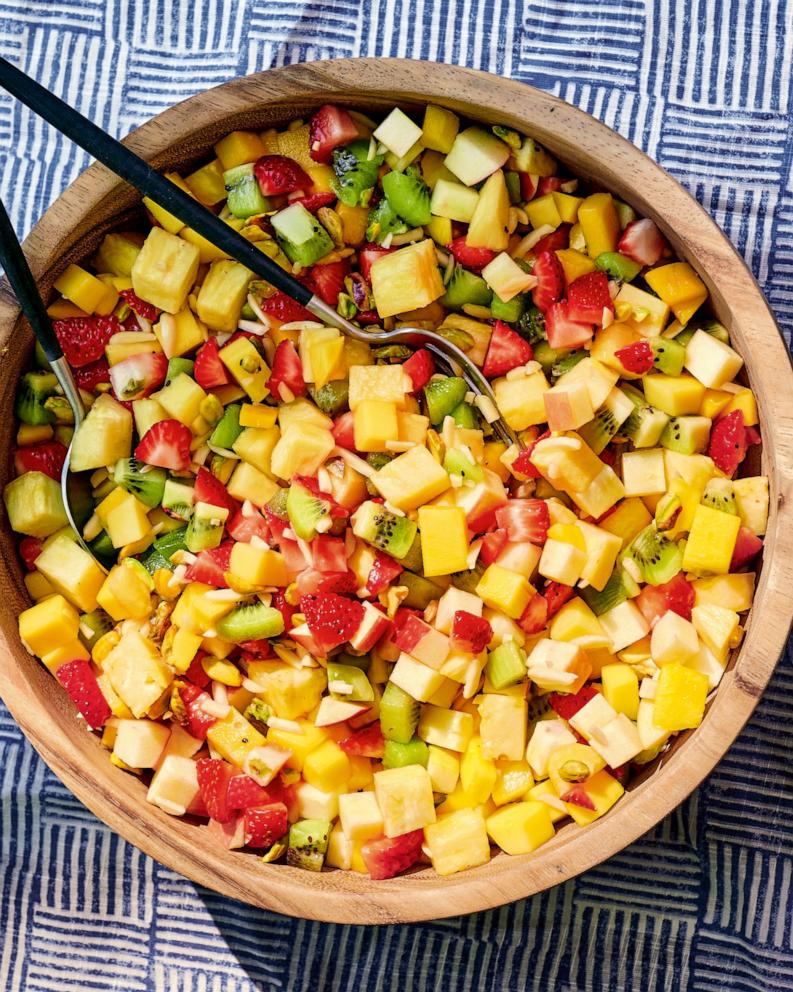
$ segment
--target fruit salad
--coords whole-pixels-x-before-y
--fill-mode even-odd
[[[115,765],[144,782],[140,797],[172,816],[189,816],[211,843],[310,870],[347,869],[383,879],[428,863],[442,876],[481,865],[498,852],[529,855],[565,824],[583,828],[612,809],[638,769],[652,761],[677,733],[697,727],[742,633],[742,616],[750,606],[769,508],[767,479],[738,469],[759,438],[755,396],[737,377],[743,366],[693,266],[677,258],[658,226],[607,191],[587,186],[530,137],[502,127],[468,123],[442,107],[370,117],[328,104],[282,130],[231,132],[195,171],[167,176],[352,321],[377,329],[407,324],[435,330],[465,350],[492,383],[499,410],[521,442],[508,446],[492,434],[493,407],[437,368],[429,352],[352,341],[267,284],[154,203],[145,201],[139,224],[107,234],[89,262],[65,269],[49,312],[89,412],[78,429],[42,355],[18,385],[15,476],[4,493],[32,604],[18,619],[22,642],[54,675]],[[58,478],[71,442],[70,502],[89,553],[68,527]]]

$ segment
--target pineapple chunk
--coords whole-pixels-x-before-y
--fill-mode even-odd
[[[430,776],[433,791],[445,795],[452,793],[457,786],[459,779],[459,771],[460,763],[458,755],[441,747],[431,744],[428,749],[427,771]]]
[[[294,720],[306,715],[317,707],[327,684],[327,678],[325,670],[321,668],[295,668],[281,661],[251,661],[248,666],[248,675],[253,681],[262,686],[264,698],[280,718]]]
[[[661,299],[636,287],[628,282],[623,284],[614,302],[621,321],[627,328],[644,337],[659,336],[665,328],[669,315],[669,306]],[[627,311],[626,315],[622,316],[623,311]]]
[[[511,855],[528,854],[553,837],[555,832],[550,813],[550,806],[540,801],[532,800],[505,805],[486,819],[486,828],[489,835],[504,852]]]
[[[435,245],[430,238],[379,257],[371,267],[372,287],[378,314],[382,318],[427,306],[444,294],[444,287],[438,267]]]
[[[55,535],[49,540],[36,560],[36,568],[52,585],[56,591],[61,594],[83,612],[91,612],[97,608],[97,595],[105,579],[104,573],[94,558],[75,541],[72,533],[65,531]]]
[[[250,752],[271,742],[264,737],[240,712],[232,707],[226,716],[212,725],[207,732],[207,742],[221,757],[238,767],[242,768]]]
[[[216,158],[189,175],[185,177],[185,183],[193,196],[206,206],[213,206],[226,198],[226,192],[223,177],[223,168],[219,160]]]
[[[484,572],[476,588],[476,594],[492,609],[499,610],[512,619],[518,619],[523,613],[531,597],[535,591],[525,576],[508,570],[496,564],[491,564]]]
[[[88,314],[107,315],[112,312],[118,300],[118,294],[113,286],[105,283],[77,265],[71,264],[52,285],[66,298]]]
[[[123,562],[110,570],[96,596],[97,603],[116,622],[127,619],[142,620],[147,618],[151,611],[151,602],[150,587],[138,573],[138,569],[127,567]]]
[[[335,447],[335,441],[330,431],[310,424],[295,424],[288,427],[283,433],[272,451],[271,462],[271,470],[274,475],[288,481],[295,475],[313,476]]]
[[[553,640],[564,641],[571,641],[581,637],[594,638],[598,639],[604,644],[608,642],[598,618],[584,601],[575,595],[564,605],[552,619],[549,629],[549,635]]]
[[[132,440],[132,414],[108,394],[103,394],[96,399],[83,421],[76,430],[72,441],[70,467],[71,471],[78,472],[104,467],[130,455]]]
[[[731,560],[741,522],[740,517],[701,504],[696,510],[683,556],[683,570],[701,573],[728,574]]]
[[[482,743],[482,755],[486,758],[497,759],[502,758],[518,762],[525,755],[528,711],[526,702],[522,697],[490,693],[484,693],[478,705],[480,717],[480,735]]]
[[[123,719],[118,721],[113,749],[114,755],[127,765],[136,768],[155,768],[170,737],[170,728],[163,724],[149,720],[133,720]]]
[[[418,520],[422,543],[423,572],[426,577],[446,575],[466,569],[469,550],[465,510],[459,507],[420,506],[418,510]]]
[[[622,457],[622,478],[626,496],[633,497],[664,494],[667,489],[664,454],[663,449],[655,448],[638,451],[625,452]]]
[[[419,765],[409,765],[403,767],[388,769],[374,773],[374,790],[383,820],[383,830],[386,837],[396,837],[435,823],[436,817],[430,776],[426,769]]]
[[[587,387],[593,410],[597,410],[604,403],[614,387],[619,377],[619,373],[593,358],[589,357],[582,360],[569,371],[559,378],[556,384],[558,388],[565,389],[577,382],[584,382]]]
[[[232,609],[233,603],[220,600],[207,598],[207,593],[213,592],[213,587],[197,582],[192,582],[185,587],[171,616],[172,624],[201,636],[206,631],[213,627],[218,620]]]
[[[334,792],[325,792],[306,782],[300,782],[295,789],[297,801],[297,811],[299,819],[321,819],[331,821],[339,815],[339,795]]]
[[[227,485],[228,492],[234,498],[240,501],[248,500],[256,506],[263,507],[279,490],[278,484],[262,472],[246,462],[239,462],[234,470]]]
[[[338,799],[340,823],[342,829],[346,837],[353,841],[364,842],[374,837],[382,836],[384,825],[382,816],[375,793],[370,790],[361,792],[342,794]]]
[[[142,234],[127,232],[113,232],[105,236],[93,261],[96,271],[110,273],[124,277],[130,277],[133,264],[141,248],[144,239]]]
[[[156,227],[151,229],[133,265],[131,273],[134,291],[138,297],[173,315],[183,309],[189,292],[196,278],[200,261],[198,248],[161,228]]]
[[[743,365],[743,360],[735,350],[706,331],[698,329],[686,345],[685,366],[693,376],[709,389],[719,389],[727,383],[732,381]]]
[[[605,587],[613,571],[617,555],[621,549],[621,542],[619,538],[598,526],[580,520],[576,526],[583,535],[586,548],[586,563],[581,573],[581,577],[595,589],[599,591]]]
[[[703,606],[712,604],[726,608],[740,613],[750,608],[753,600],[756,576],[754,572],[723,575],[699,579],[692,584],[695,594],[695,606]]]
[[[186,354],[194,350],[207,339],[207,331],[205,326],[197,320],[192,311],[187,307],[172,315],[167,315],[153,326],[153,331],[161,345],[163,352],[168,359]]]
[[[102,669],[114,690],[136,718],[141,718],[160,698],[171,683],[173,677],[154,643],[140,634],[137,630],[132,629],[125,632],[118,643],[102,662]]]
[[[398,429],[398,440],[403,441],[411,441],[418,445],[424,445],[426,441],[429,425],[429,418],[416,413],[404,413],[398,410],[396,414]]]
[[[428,105],[425,109],[421,139],[423,147],[447,154],[451,149],[459,130],[459,118],[450,110],[433,105]]]
[[[709,689],[709,681],[706,675],[689,667],[678,664],[664,666],[661,672],[654,702],[653,719],[657,727],[670,731],[676,731],[694,728],[700,724],[704,715],[706,699]]]
[[[230,133],[220,140],[214,147],[214,151],[220,162],[223,171],[228,171],[240,165],[253,162],[268,152],[261,138],[256,132],[238,130]]]
[[[277,420],[283,434],[290,426],[309,424],[331,431],[333,427],[333,421],[328,417],[320,412],[314,404],[303,398],[297,398],[289,404],[281,404],[277,409]],[[246,407],[241,409],[245,411]]]
[[[36,655],[42,656],[55,650],[60,644],[76,640],[80,623],[79,616],[76,609],[60,594],[55,594],[21,613],[18,620],[20,637],[26,646]]]
[[[769,509],[769,485],[768,478],[764,476],[737,478],[733,482],[733,492],[742,524],[750,529],[758,536],[762,536],[766,533]]]
[[[345,338],[337,333],[332,338],[323,340],[311,340],[306,348],[308,361],[304,361],[304,379],[306,366],[310,370],[311,378],[305,381],[313,381],[315,388],[320,389],[330,381],[345,378],[347,369],[345,358]],[[313,335],[318,335],[318,331],[313,331]]]
[[[156,395],[157,402],[164,408],[168,415],[188,427],[194,423],[201,415],[202,406],[208,395],[196,381],[183,371]]]
[[[270,377],[270,370],[251,342],[244,338],[239,338],[222,348],[218,355],[235,380],[245,391],[254,403],[259,403],[270,393],[267,384]]]
[[[432,456],[426,447],[418,445],[389,462],[373,475],[371,480],[383,497],[391,504],[399,509],[406,511],[423,505],[447,490],[450,484],[448,474]]]
[[[474,719],[470,713],[442,708],[434,705],[427,705],[423,707],[416,734],[425,742],[448,751],[461,752],[465,751],[474,733]],[[446,793],[452,789],[437,789]]]
[[[212,263],[198,294],[196,305],[198,318],[215,331],[231,333],[237,328],[242,308],[247,296],[248,286],[254,274],[239,262],[223,259]]]
[[[377,400],[381,402],[395,404],[398,410],[406,409],[413,383],[400,364],[373,366],[353,365],[349,371],[349,392],[348,401],[350,410],[355,412],[359,405],[368,400]]]
[[[246,428],[241,432],[232,446],[232,450],[236,453],[246,462],[268,475],[272,475],[271,464],[272,452],[280,437],[280,430],[274,426],[269,428]]]
[[[8,483],[4,490],[4,499],[10,525],[15,532],[39,538],[46,538],[69,524],[68,523],[59,482],[42,472],[32,471],[24,473]]]
[[[509,223],[510,200],[503,171],[499,169],[487,178],[480,191],[478,201],[469,225],[466,237],[466,244],[471,247],[483,247],[496,251],[505,252],[509,242]],[[518,268],[506,254],[509,263],[517,270]]]
[[[425,837],[433,867],[439,875],[448,875],[486,863],[490,858],[490,848],[485,819],[481,810],[476,809],[461,809],[442,816],[437,822],[425,827]]]
[[[544,396],[550,388],[543,372],[539,370],[520,377],[495,379],[492,383],[496,401],[499,411],[513,430],[520,431],[532,426],[544,423],[546,419]]]
[[[498,778],[491,794],[492,800],[496,806],[502,806],[524,798],[534,785],[534,779],[530,767],[523,756],[518,760],[501,760],[496,762],[498,773]]]
[[[716,657],[721,662],[726,662],[730,648],[736,645],[740,619],[738,613],[721,605],[713,604],[695,606],[692,610],[692,623],[702,641]]]

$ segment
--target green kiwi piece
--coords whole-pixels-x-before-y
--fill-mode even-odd
[[[697,415],[673,417],[668,422],[660,436],[660,444],[667,449],[685,454],[692,454],[705,451],[707,447],[712,423],[710,418]]]
[[[706,486],[701,501],[705,505],[729,514],[738,516],[738,509],[734,494],[734,488],[730,479],[712,478]]]
[[[481,482],[484,478],[484,472],[482,466],[471,461],[462,450],[451,448],[446,451],[443,464],[444,469],[451,475],[453,474],[474,482]]]
[[[581,596],[593,612],[598,616],[602,615],[628,599],[629,593],[623,578],[625,573],[619,568],[615,568],[603,589],[599,591],[590,586],[581,590]]]
[[[410,551],[417,533],[417,524],[406,517],[396,515],[380,504],[367,500],[356,511],[352,519],[353,533],[362,540],[401,561]]]
[[[451,575],[452,583],[455,587],[474,594],[483,573],[483,567],[478,567],[472,570],[466,570],[454,573]]]
[[[220,448],[230,450],[243,430],[240,424],[241,404],[233,403],[226,406],[222,416],[214,428],[208,442],[211,448]]]
[[[279,610],[257,602],[239,605],[218,621],[216,627],[218,636],[225,640],[235,643],[274,637],[282,633],[284,629],[283,616]]]
[[[391,171],[381,179],[383,191],[393,210],[411,227],[419,227],[430,223],[431,218],[430,205],[430,191],[422,179],[418,168],[411,166],[403,173]]]
[[[420,765],[426,767],[429,756],[429,751],[426,743],[415,735],[409,742],[403,743],[393,740],[385,740],[382,762],[384,768],[391,768],[404,767],[410,765]]]
[[[458,265],[454,268],[451,277],[446,285],[446,290],[440,302],[449,309],[459,309],[468,304],[487,307],[491,305],[492,291],[483,278]]]
[[[408,229],[407,225],[403,219],[396,213],[388,200],[384,198],[369,212],[366,231],[366,241],[372,243],[382,244],[389,235],[405,233]]]
[[[329,382],[317,390],[312,384],[309,388],[309,392],[315,403],[323,413],[333,417],[347,410],[348,406],[349,383],[346,378]]]
[[[443,594],[444,588],[426,578],[406,570],[399,576],[398,585],[408,587],[408,594],[401,605],[423,611],[432,600],[438,600]]]
[[[195,364],[193,360],[180,357],[173,357],[168,362],[166,377],[164,385],[167,386],[182,373],[192,376]]]
[[[317,872],[322,870],[327,849],[331,826],[330,821],[317,819],[305,819],[292,824],[289,830],[287,854],[287,865]]]
[[[679,376],[682,372],[686,356],[686,348],[674,339],[669,339],[661,337],[647,339],[654,354],[653,367],[659,371],[671,376]]]
[[[114,470],[114,482],[132,494],[148,507],[155,507],[161,504],[165,487],[167,475],[165,469],[146,465],[134,458],[122,458],[116,464]]]
[[[472,429],[479,429],[480,425],[479,416],[475,408],[469,403],[463,402],[453,409],[451,415],[457,425],[463,428]]]
[[[112,620],[104,610],[98,609],[81,615],[79,633],[81,639],[90,652],[96,642],[106,633],[113,629],[114,625]]]
[[[430,420],[434,426],[441,424],[447,415],[451,415],[453,410],[463,401],[469,387],[462,378],[440,377],[431,380],[424,388],[424,395]]]
[[[651,524],[638,534],[624,554],[624,560],[629,560],[637,567],[645,582],[652,585],[659,585],[671,580],[681,570],[683,555],[679,546],[665,537]]]
[[[330,514],[330,505],[298,482],[293,482],[289,488],[286,500],[286,509],[292,529],[298,538],[308,541],[313,539],[317,533],[316,525]]]
[[[408,744],[412,739],[418,724],[420,713],[420,704],[400,687],[389,681],[385,686],[379,707],[379,716],[381,728],[384,738],[404,744]]]

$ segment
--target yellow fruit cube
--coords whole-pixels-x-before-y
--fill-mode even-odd
[[[459,507],[421,506],[418,510],[418,521],[421,534],[424,575],[428,577],[446,575],[466,569],[469,549],[465,511]]]
[[[363,401],[374,399],[395,404],[398,409],[402,410],[406,409],[408,397],[412,389],[411,380],[401,365],[355,365],[350,366],[349,375],[349,409],[354,412]]]
[[[485,818],[480,809],[461,809],[443,816],[436,822],[425,827],[424,833],[433,867],[439,875],[448,875],[486,863],[490,858],[490,849]]]
[[[39,571],[35,570],[24,575],[24,582],[29,595],[34,601],[40,601],[55,594],[55,589],[49,581]]]
[[[35,655],[42,656],[53,651],[62,643],[75,641],[80,623],[78,611],[61,594],[56,594],[25,610],[20,614],[18,619],[20,638]]]
[[[643,378],[645,396],[649,404],[672,416],[698,413],[705,391],[705,386],[691,375],[670,376],[663,374],[652,374]]]
[[[553,431],[563,431],[576,429],[594,418],[594,412],[588,386],[583,380],[577,380],[569,383],[557,385],[544,393],[543,397],[549,429]]]
[[[715,389],[706,389],[699,411],[700,415],[705,416],[713,420],[723,411],[733,398],[733,394],[723,390]]]
[[[56,674],[57,670],[66,663],[75,660],[89,660],[90,656],[84,645],[79,640],[75,639],[64,643],[58,647],[42,655],[41,660],[44,665],[52,674]]]
[[[115,622],[127,619],[142,620],[147,619],[151,611],[151,600],[150,587],[142,576],[138,574],[138,569],[127,567],[122,563],[111,569],[97,595],[97,603]]]
[[[733,483],[733,492],[742,524],[751,530],[760,537],[766,533],[769,509],[769,482],[767,477],[763,476],[736,478]]]
[[[231,708],[226,716],[212,725],[207,732],[207,742],[223,758],[238,767],[243,767],[246,757],[255,748],[261,747],[269,742],[238,710]]]
[[[397,411],[398,437],[399,441],[411,441],[419,445],[425,444],[429,427],[429,418],[419,414]]]
[[[262,472],[245,462],[240,462],[234,470],[227,485],[228,492],[234,498],[241,501],[247,500],[256,506],[263,507],[279,490],[279,485]]]
[[[521,616],[535,590],[524,576],[506,569],[496,564],[491,564],[485,571],[476,588],[476,593],[489,607],[501,611],[511,618],[516,619]]]
[[[757,425],[759,421],[758,417],[757,404],[754,394],[749,388],[741,387],[734,393],[732,393],[729,402],[721,409],[721,415],[725,416],[739,409],[743,413],[745,426],[752,426]]]
[[[450,110],[430,104],[425,109],[421,141],[425,148],[431,149],[446,154],[450,151],[459,130],[460,119]]]
[[[207,339],[207,331],[205,326],[197,320],[191,309],[186,307],[173,314],[163,314],[158,322],[153,326],[153,330],[167,358],[177,357],[191,352]]]
[[[303,776],[306,781],[320,789],[327,792],[338,791],[345,786],[351,771],[348,757],[334,740],[326,740],[306,757],[303,766]]]
[[[248,427],[262,429],[267,429],[275,426],[278,413],[278,407],[272,407],[257,403],[247,403],[242,405],[240,409],[239,420],[240,426],[244,428]]]
[[[295,475],[313,475],[331,453],[335,444],[334,438],[329,430],[306,423],[291,425],[283,432],[272,453],[271,460],[271,470],[274,475],[288,481]]]
[[[740,517],[701,504],[696,509],[685,548],[683,560],[683,570],[692,572],[721,574],[728,573],[731,559],[741,524]]]
[[[440,275],[434,244],[430,238],[379,257],[371,267],[372,287],[379,316],[382,318],[426,306],[444,294],[444,286]]]
[[[498,252],[507,250],[509,242],[509,222],[510,200],[503,171],[499,169],[490,175],[479,190],[479,197],[466,234],[466,244],[470,247],[484,247]]]
[[[642,500],[636,497],[630,497],[620,502],[613,512],[599,522],[599,527],[621,538],[621,550],[628,546],[638,534],[642,530],[651,523],[652,518]]]
[[[225,659],[208,656],[202,659],[201,664],[206,675],[212,680],[220,683],[229,687],[239,687],[242,683],[242,674],[238,668],[231,662]]]
[[[709,689],[708,675],[679,664],[671,664],[664,667],[661,671],[654,703],[653,720],[657,727],[670,731],[677,731],[696,727],[701,723],[704,713],[706,699]]]
[[[172,623],[193,633],[203,635],[203,632],[213,627],[218,620],[232,609],[233,603],[207,598],[207,593],[213,592],[213,587],[200,583],[194,582],[186,585],[171,616]]]
[[[220,161],[223,171],[227,171],[243,164],[254,162],[259,158],[267,153],[266,148],[261,138],[256,132],[237,130],[230,133],[215,144],[214,151]]]
[[[565,803],[568,813],[579,826],[584,826],[594,821],[606,813],[624,793],[624,788],[619,782],[605,770],[601,770],[590,777],[584,785],[580,786],[595,806],[594,810],[569,802]]]
[[[622,713],[632,720],[636,720],[638,715],[639,701],[639,682],[635,671],[630,665],[620,662],[604,665],[600,672],[604,698],[618,713]]]
[[[104,572],[92,556],[76,543],[71,532],[63,532],[53,536],[47,543],[36,561],[37,569],[52,585],[56,591],[61,594],[83,612],[89,612],[97,608],[97,594],[105,579]]]
[[[189,292],[196,278],[200,261],[198,248],[159,227],[151,229],[133,265],[131,274],[134,292],[142,299],[173,315],[183,309]]]
[[[697,329],[686,346],[685,368],[709,389],[720,389],[732,380],[743,366],[743,360],[733,348],[702,329]]]
[[[141,541],[151,533],[151,525],[147,515],[148,507],[135,498],[131,493],[127,493],[125,498],[104,514],[96,513],[103,521],[106,530],[114,547],[119,548]]]
[[[30,471],[22,474],[7,484],[3,494],[10,525],[15,532],[41,538],[48,537],[68,524],[59,482],[42,472]]]
[[[482,755],[486,758],[518,761],[525,755],[527,726],[527,705],[522,695],[506,694],[488,692],[477,698],[480,718],[480,731]]]
[[[53,285],[56,290],[82,310],[89,314],[108,315],[112,312],[118,300],[118,294],[112,285],[108,285],[77,265],[70,264]]]
[[[399,427],[397,419],[397,409],[395,404],[378,400],[365,400],[357,406],[354,415],[354,425],[355,449],[364,452],[382,452],[387,450],[386,441],[397,441],[399,434]]]
[[[280,718],[293,720],[306,714],[318,707],[323,692],[327,686],[327,678],[324,668],[296,668],[280,661],[250,661],[248,665],[248,674],[252,680],[263,687],[264,698]]]
[[[119,642],[110,652],[101,664],[102,671],[108,678],[113,689],[136,718],[141,717],[159,700],[170,685],[173,677],[170,670],[163,660],[155,644],[134,629],[124,633]]]
[[[537,229],[547,226],[556,229],[563,221],[553,194],[550,193],[533,199],[525,205],[525,211],[533,228]]]
[[[692,623],[702,641],[719,660],[725,662],[732,647],[737,646],[740,620],[737,612],[722,605],[715,604],[695,605],[692,611]]]
[[[532,426],[544,423],[546,419],[544,396],[550,388],[544,373],[539,370],[520,377],[497,379],[492,383],[497,407],[502,415],[513,430],[520,431]]]
[[[517,295],[530,289],[535,285],[535,277],[521,269],[507,252],[501,252],[483,268],[481,273],[482,277],[500,300],[507,302]]]
[[[543,439],[536,444],[532,453],[532,462],[541,474],[556,488],[572,493],[582,493],[592,484],[606,466],[581,438],[573,432],[567,435]]]
[[[248,286],[254,274],[240,263],[229,259],[222,259],[212,263],[199,291],[196,304],[197,316],[214,331],[230,333],[236,330],[242,308],[247,296]]]
[[[577,218],[584,236],[589,256],[593,259],[602,253],[615,251],[620,234],[620,225],[612,196],[607,193],[596,193],[583,200],[578,209]]]
[[[233,377],[255,403],[259,403],[270,393],[266,383],[270,377],[270,370],[253,345],[248,339],[239,338],[220,350],[219,355],[221,360]]]
[[[695,606],[714,604],[740,613],[750,608],[753,600],[756,575],[752,573],[738,573],[699,579],[694,582],[693,587],[695,594]]]
[[[707,288],[689,264],[684,262],[675,262],[648,271],[645,278],[652,290],[671,308],[680,324],[685,326],[690,318],[708,296]]]
[[[558,822],[566,818],[567,814],[565,807],[559,808],[560,803],[557,793],[549,779],[546,779],[535,784],[527,793],[527,798],[541,802],[546,806],[552,823]],[[546,797],[551,801],[545,802]]]
[[[487,832],[494,842],[506,853],[511,855],[528,854],[553,837],[555,832],[548,805],[540,801],[532,800],[512,804],[505,806],[489,816],[486,821]]]
[[[453,792],[459,780],[460,759],[456,753],[430,743],[427,766],[427,771],[430,776],[433,792],[447,795]]]
[[[245,428],[239,435],[232,446],[232,450],[236,453],[246,462],[268,475],[272,474],[271,463],[272,453],[281,435],[277,426],[267,428]]]
[[[329,738],[328,733],[321,728],[317,728],[310,720],[299,719],[300,733],[273,728],[268,728],[267,737],[267,743],[276,745],[292,753],[287,762],[288,767],[301,771],[305,761],[309,754]]]
[[[569,194],[558,191],[554,191],[552,194],[556,207],[563,223],[576,224],[579,208],[583,201],[583,198],[573,196]]]
[[[496,761],[498,777],[492,791],[492,800],[498,807],[522,799],[534,785],[534,779],[530,767],[525,759],[517,760],[503,760]]]
[[[287,586],[289,579],[284,559],[280,553],[271,549],[259,547],[246,543],[236,542],[231,552],[229,570],[234,575],[244,579],[255,586]]]
[[[568,285],[580,276],[586,274],[595,270],[594,262],[586,255],[573,248],[557,250],[555,253],[561,264],[565,276],[565,280]],[[593,350],[593,357],[601,358],[601,355],[596,355]]]
[[[450,484],[448,474],[432,456],[426,447],[417,445],[389,462],[373,475],[371,480],[383,497],[394,506],[405,511],[421,506],[447,490]]]
[[[374,837],[382,836],[384,824],[375,793],[371,791],[358,792],[339,795],[339,816],[342,829],[345,835],[353,841],[364,842]]]
[[[304,370],[310,370],[311,378],[305,381],[313,381],[315,388],[320,389],[330,381],[344,378],[346,374],[345,349],[345,338],[337,333],[332,338],[321,340],[310,340],[307,346],[308,361],[304,366]],[[317,331],[313,331],[311,335],[317,335]]]
[[[403,767],[388,769],[375,773],[374,778],[375,794],[383,819],[385,837],[396,837],[434,823],[436,818],[430,775],[425,768],[419,765],[409,765]]]
[[[199,635],[172,625],[169,630],[163,643],[163,654],[169,664],[180,674],[186,672],[201,646],[202,639]]]
[[[183,227],[179,232],[179,236],[199,249],[199,256],[201,264],[207,264],[219,260],[229,258],[228,254],[216,246],[210,241],[191,228],[187,227]]]
[[[575,585],[580,578],[583,570],[586,565],[586,552],[571,543],[559,541],[549,536],[544,545],[538,566],[538,573],[545,578],[567,585]]]
[[[148,197],[143,197],[143,204],[159,225],[170,233],[178,234],[186,224]],[[162,175],[188,195],[192,195],[190,188],[176,172],[167,172]]]
[[[636,287],[629,283],[624,283],[614,302],[618,319],[635,332],[643,337],[658,336],[665,329],[669,314],[669,306],[661,299]]]
[[[550,636],[553,640],[564,641],[570,641],[580,638],[596,638],[605,644],[608,640],[597,617],[585,602],[575,595],[562,607],[552,619],[549,629]]]
[[[633,497],[656,495],[664,494],[667,490],[664,451],[660,447],[635,451],[624,452],[622,459],[622,478],[626,496]]]
[[[204,205],[213,206],[227,197],[223,177],[223,167],[218,158],[211,161],[186,177],[185,182],[191,193]]]
[[[463,790],[477,803],[484,803],[490,796],[498,778],[498,771],[494,760],[484,756],[482,737],[476,736],[471,739],[462,757],[460,765],[460,784]],[[508,699],[511,697],[502,697]]]

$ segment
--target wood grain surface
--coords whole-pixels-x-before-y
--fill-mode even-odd
[[[131,134],[125,143],[159,167],[185,167],[206,155],[214,142],[230,130],[282,124],[328,101],[366,110],[439,103],[468,117],[511,126],[534,136],[579,175],[617,194],[657,223],[682,258],[692,263],[709,288],[716,312],[745,360],[748,380],[758,397],[763,440],[761,469],[771,477],[772,505],[761,575],[744,642],[722,682],[700,728],[677,739],[673,747],[633,782],[626,795],[607,816],[583,830],[570,823],[532,856],[498,856],[485,866],[443,879],[429,869],[379,883],[353,872],[327,871],[313,873],[280,865],[266,865],[254,854],[216,849],[208,842],[204,827],[171,817],[145,802],[145,787],[138,779],[115,768],[96,737],[88,733],[55,680],[19,644],[16,616],[28,603],[12,534],[3,518],[0,575],[0,694],[38,752],[58,776],[98,817],[143,851],[198,883],[249,903],[295,916],[347,923],[388,923],[446,917],[502,905],[563,881],[610,857],[656,824],[702,781],[740,732],[769,679],[785,643],[793,612],[793,372],[776,324],[750,272],[715,223],[675,181],[632,145],[586,114],[541,91],[478,71],[429,63],[382,59],[351,59],[292,66],[238,79],[179,104]],[[104,168],[95,164],[79,177],[46,213],[25,242],[26,253],[45,296],[66,264],[89,256],[105,232],[134,211],[139,197]],[[11,425],[15,384],[29,357],[32,339],[6,283],[0,284],[0,408],[6,425]],[[7,428],[1,483],[11,476],[11,430]]]

